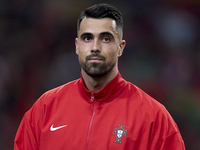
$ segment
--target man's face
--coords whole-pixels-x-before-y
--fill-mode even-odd
[[[81,23],[80,28],[78,32],[78,38],[76,38],[76,54],[77,54],[79,58],[79,62],[82,68],[89,76],[94,77],[100,77],[106,74],[112,70],[113,68],[117,67],[118,58],[122,55],[123,50],[125,46],[125,41],[120,39],[120,35],[121,35],[118,31],[116,27],[116,22],[112,19],[108,18],[98,19],[88,18],[84,18]]]

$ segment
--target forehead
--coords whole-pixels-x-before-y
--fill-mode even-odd
[[[116,24],[115,20],[108,18],[97,19],[89,18],[84,18],[81,23],[80,25],[80,29],[78,33],[80,35],[85,32],[91,33],[94,34],[98,34],[102,32],[110,32],[114,34],[118,34],[116,26]]]

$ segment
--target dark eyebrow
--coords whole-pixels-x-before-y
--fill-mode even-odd
[[[113,34],[109,32],[104,32],[100,33],[100,37],[101,36],[107,35],[112,37],[113,38],[114,38]]]
[[[80,37],[82,38],[86,36],[92,36],[92,34],[88,32],[86,32],[82,34],[81,35]]]
[[[102,32],[101,31],[100,36],[104,36],[107,35],[112,37],[113,38],[114,38],[113,34],[109,32]],[[93,36],[93,34],[88,32],[84,32],[86,33],[81,34],[80,38],[84,38],[86,36]]]

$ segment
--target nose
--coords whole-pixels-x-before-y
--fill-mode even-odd
[[[98,39],[94,39],[92,45],[91,53],[92,51],[92,53],[95,52],[95,53],[99,52],[100,54],[100,45]]]

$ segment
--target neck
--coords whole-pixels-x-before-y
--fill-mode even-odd
[[[113,68],[112,70],[105,75],[101,77],[93,77],[89,76],[82,68],[82,76],[86,87],[89,91],[93,92],[97,92],[101,90],[104,86],[114,78],[116,77],[118,73],[118,69],[117,68]]]

